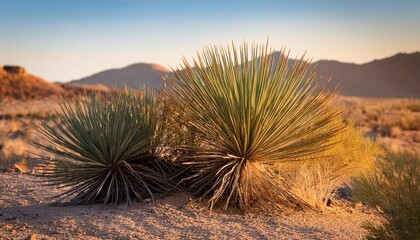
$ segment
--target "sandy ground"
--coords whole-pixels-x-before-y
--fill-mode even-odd
[[[0,173],[0,239],[361,239],[366,232],[360,225],[366,221],[380,221],[380,217],[365,207],[353,208],[346,206],[334,207],[322,213],[310,212],[295,212],[287,214],[275,215],[224,213],[210,211],[201,204],[196,202],[186,193],[178,193],[156,202],[139,202],[130,207],[125,205],[107,205],[99,204],[79,206],[52,206],[50,197],[61,191],[54,188],[44,186],[37,182],[39,178],[28,175],[16,173]]]

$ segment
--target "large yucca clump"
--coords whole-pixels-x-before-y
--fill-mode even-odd
[[[185,59],[181,69],[174,71],[176,77],[170,84],[171,89],[170,98],[175,100],[173,104],[174,115],[182,124],[187,134],[195,136],[194,140],[175,148],[184,154],[178,157],[177,161],[188,167],[192,174],[189,178],[191,188],[202,197],[208,197],[211,209],[216,203],[224,203],[223,208],[230,206],[238,207],[245,210],[251,207],[294,207],[299,206],[304,208],[308,206],[275,180],[270,166],[277,162],[299,162],[305,160],[310,160],[334,143],[329,140],[342,130],[342,125],[335,121],[339,113],[328,104],[333,95],[333,91],[323,94],[324,87],[320,86],[315,78],[315,71],[308,72],[310,63],[302,59],[294,62],[293,66],[289,68],[287,57],[282,51],[278,56],[264,46],[254,46],[250,52],[245,44],[238,51],[233,45],[231,49],[213,47],[204,49],[191,66]]]
[[[171,188],[165,175],[161,170],[163,162],[156,158],[154,153],[156,145],[154,141],[157,123],[157,106],[155,94],[151,89],[144,88],[138,92],[127,91],[116,91],[108,96],[98,96],[90,95],[82,99],[71,101],[64,101],[60,104],[62,113],[57,113],[58,117],[41,121],[39,127],[39,136],[51,145],[48,146],[34,142],[33,144],[48,152],[52,153],[54,157],[41,157],[44,170],[42,175],[48,177],[47,182],[62,187],[71,187],[61,195],[61,197],[74,196],[73,203],[110,202],[117,203],[124,202],[131,203],[132,199],[154,198],[156,193],[162,193]]]

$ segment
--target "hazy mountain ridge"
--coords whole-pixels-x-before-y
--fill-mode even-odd
[[[339,93],[348,96],[377,97],[399,97],[420,98],[420,52],[416,52],[410,54],[404,53],[400,53],[390,57],[361,64],[343,63],[335,61],[329,61],[323,60],[316,62],[318,74],[326,78],[332,77],[332,85],[339,83]]]
[[[390,57],[373,61],[363,64],[345,63],[331,60],[321,60],[312,64],[317,66],[317,75],[321,76],[325,79],[332,77],[331,87],[339,83],[338,90],[340,94],[348,96],[379,97],[399,97],[420,98],[420,52],[408,53],[400,53]],[[171,76],[170,70],[162,66],[155,64],[138,63],[123,68],[106,70],[81,79],[72,81],[73,83],[86,84],[102,84],[112,88],[116,82],[118,88],[127,84],[128,87],[138,88],[143,83],[147,83],[153,87],[157,88],[163,84],[162,77],[166,75]],[[289,65],[293,64],[294,59],[289,59]],[[276,52],[274,57],[278,57],[280,53]]]
[[[395,98],[420,98],[420,52],[408,53],[400,53],[390,57],[373,61],[363,64],[345,63],[337,61],[327,60],[321,60],[312,64],[317,67],[317,75],[327,79],[333,77],[329,87],[332,87],[339,83],[338,91],[339,95],[368,97]],[[61,95],[78,95],[87,89],[91,91],[101,90],[106,92],[106,87],[112,87],[116,84],[119,89],[126,85],[133,88],[138,88],[145,83],[153,87],[158,88],[163,85],[162,77],[168,76],[170,78],[174,76],[169,69],[157,64],[137,63],[123,68],[106,70],[78,80],[75,80],[65,84],[54,84],[26,72],[23,67],[13,66],[6,66],[0,69],[0,100],[9,98],[25,100],[32,99],[41,99]],[[294,63],[295,59],[289,59],[289,66]],[[277,51],[275,57],[280,56]]]

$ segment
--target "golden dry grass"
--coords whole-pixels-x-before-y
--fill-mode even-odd
[[[350,185],[350,179],[365,172],[369,171],[372,167],[376,157],[383,155],[383,150],[377,142],[363,136],[363,131],[349,123],[346,131],[336,136],[334,140],[339,143],[331,148],[316,161],[307,161],[300,165],[284,164],[277,165],[277,170],[279,177],[283,177],[286,182],[291,188],[294,194],[303,199],[311,205],[321,210],[325,209],[329,199],[333,198],[336,189],[346,184]]]

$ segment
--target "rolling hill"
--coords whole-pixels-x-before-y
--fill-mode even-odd
[[[104,93],[110,90],[109,88],[99,84],[93,86],[91,85],[70,84],[52,83],[34,75],[27,73],[23,67],[17,66],[9,66],[0,67],[0,101],[7,101],[18,100],[22,101],[35,100],[41,100],[60,97],[74,97],[83,95],[85,93],[97,92]]]
[[[22,100],[43,99],[54,96],[59,95],[64,93],[64,91],[61,87],[57,85],[35,76],[30,74],[26,72],[24,68],[17,66],[5,66],[2,68],[0,68],[0,100],[15,99]]]
[[[137,63],[123,68],[106,70],[78,80],[71,81],[71,83],[84,84],[94,85],[95,84],[101,84],[110,87],[115,87],[115,83],[118,88],[122,88],[126,85],[132,88],[139,88],[144,84],[148,84],[152,87],[158,88],[163,84],[162,77],[167,75],[171,75],[171,71],[160,65],[156,64]]]

